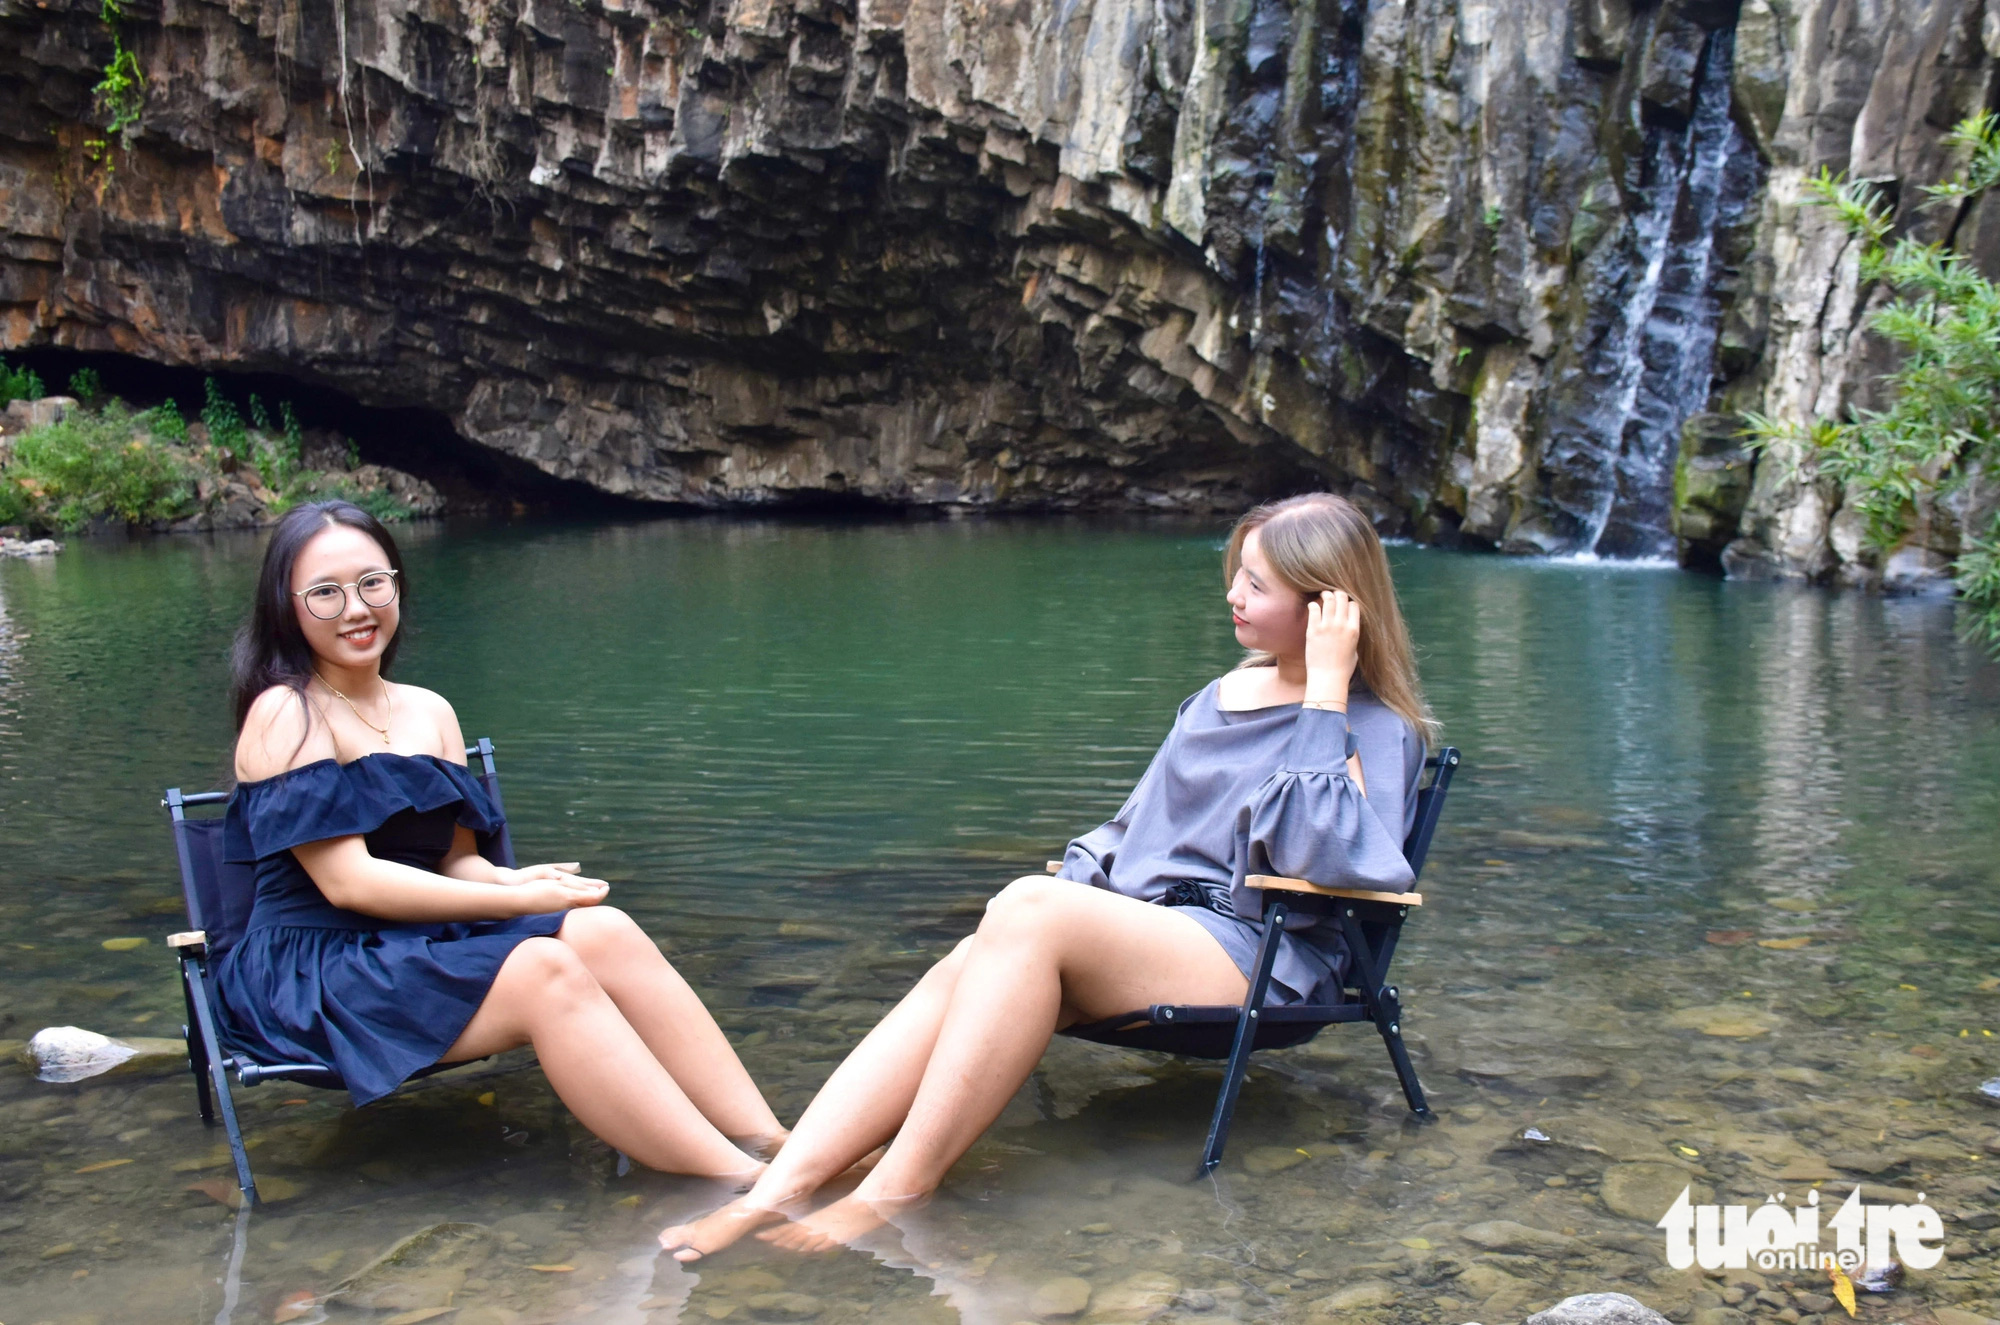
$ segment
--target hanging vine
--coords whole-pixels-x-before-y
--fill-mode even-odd
[[[113,53],[92,91],[96,108],[106,117],[105,136],[89,143],[93,159],[107,161],[110,144],[113,138],[121,150],[129,151],[140,129],[143,116],[145,79],[134,52],[124,44],[121,24],[124,17],[124,0],[101,0],[100,18],[112,37]]]

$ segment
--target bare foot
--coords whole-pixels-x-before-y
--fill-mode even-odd
[[[691,1262],[726,1248],[755,1230],[783,1219],[784,1215],[776,1209],[750,1203],[750,1197],[746,1195],[730,1202],[701,1218],[665,1229],[659,1236],[660,1245],[678,1261]]]
[[[808,1254],[828,1251],[848,1245],[887,1222],[889,1211],[909,1201],[872,1201],[858,1195],[848,1195],[804,1217],[758,1234],[759,1239],[781,1248]]]

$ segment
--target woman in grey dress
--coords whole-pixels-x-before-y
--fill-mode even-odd
[[[1056,1030],[1159,1003],[1226,1004],[1243,1000],[1257,943],[1260,894],[1242,886],[1247,874],[1288,875],[1326,884],[1402,892],[1414,882],[1400,847],[1411,825],[1427,742],[1433,733],[1383,549],[1367,517],[1342,497],[1315,493],[1257,507],[1235,526],[1225,566],[1233,627],[1249,658],[1181,704],[1173,729],[1117,816],[1069,845],[1058,875],[1017,879],[990,901],[978,930],[938,963],[837,1069],[749,1193],[706,1218],[664,1231],[662,1245],[691,1261],[763,1225],[794,1220],[759,1236],[801,1250],[847,1240],[883,1222],[898,1204],[927,1196],[1027,1080]],[[1273,1005],[1335,995],[1348,958],[1339,935],[1304,915],[1282,941],[1269,997]],[[889,1147],[851,1195],[808,1214],[801,1208],[815,1190],[887,1142]]]

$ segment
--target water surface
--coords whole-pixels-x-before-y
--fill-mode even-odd
[[[616,1170],[520,1055],[447,1074],[364,1111],[282,1083],[237,1094],[271,1204],[241,1221],[224,1206],[228,1156],[197,1119],[186,1075],[138,1073],[58,1087],[0,1068],[0,1321],[272,1320],[286,1303],[321,1296],[415,1233],[398,1266],[362,1277],[382,1320],[431,1309],[459,1325],[552,1320],[1020,1320],[1052,1278],[1083,1279],[1089,1320],[1513,1320],[1575,1291],[1615,1287],[1684,1317],[1744,1291],[1667,1270],[1647,1206],[1686,1182],[1725,1201],[1858,1181],[1924,1192],[1945,1215],[1954,1257],[1868,1309],[1888,1320],[1946,1302],[2000,1316],[1992,1233],[2000,1138],[1977,1084],[1999,1072],[2000,671],[1954,637],[1950,605],[1393,548],[1432,701],[1465,759],[1397,965],[1415,1058],[1442,1122],[1410,1124],[1378,1039],[1352,1026],[1254,1065],[1223,1171],[1190,1183],[1216,1070],[1064,1041],[934,1202],[870,1249],[804,1261],[751,1243],[688,1273],[654,1255],[653,1231],[713,1198],[699,1183]],[[583,859],[703,991],[787,1120],[894,998],[977,920],[982,900],[1115,810],[1188,695],[1233,661],[1213,527],[1001,523],[842,525],[689,521],[567,526],[423,526],[405,531],[412,628],[399,675],[450,697],[468,734],[493,736],[523,859]],[[223,660],[257,567],[254,536],[75,544],[57,560],[0,567],[0,1038],[67,1023],[121,1035],[176,1035],[182,1012],[164,934],[182,926],[160,789],[216,785],[228,764]],[[295,1318],[371,1319],[337,1304]]]

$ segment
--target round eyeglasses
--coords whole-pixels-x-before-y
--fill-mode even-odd
[[[379,609],[387,606],[397,599],[397,571],[387,570],[368,573],[355,582],[344,584],[333,582],[316,583],[301,591],[294,591],[294,596],[302,598],[308,611],[317,619],[332,620],[342,615],[347,606],[347,592],[351,589],[363,605]]]

